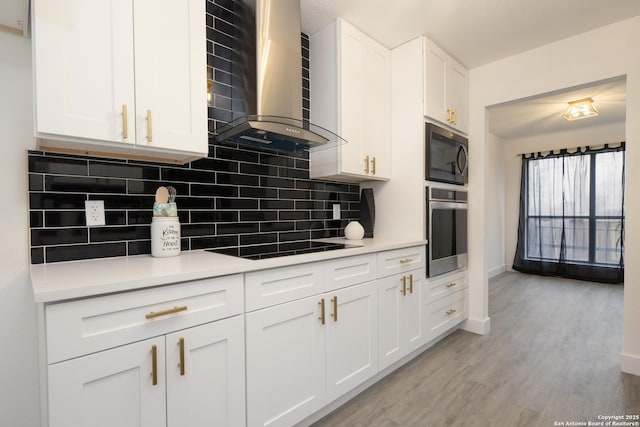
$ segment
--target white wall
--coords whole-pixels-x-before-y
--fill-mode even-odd
[[[0,226],[0,426],[29,427],[38,426],[39,420],[38,379],[36,317],[28,274],[28,215],[27,192],[27,149],[33,148],[31,61],[30,39],[0,32],[0,135],[2,158],[0,173],[0,194],[3,210]]]
[[[486,199],[488,214],[487,218],[488,274],[489,279],[505,271],[505,227],[504,223],[505,217],[505,167],[503,147],[503,143],[501,139],[495,135],[490,133],[488,137],[487,180],[487,188]]]
[[[505,177],[505,213],[504,222],[505,262],[507,270],[511,270],[517,242],[517,231],[519,212],[519,206],[521,171],[521,153],[540,152],[573,147],[618,142],[625,140],[625,122],[591,127],[573,132],[562,132],[542,134],[526,138],[507,140],[503,140],[501,144],[503,153]]]
[[[489,235],[489,224],[485,219],[489,214],[489,206],[483,196],[490,190],[485,175],[488,170],[489,133],[487,107],[498,104],[615,77],[626,75],[627,82],[626,135],[627,183],[640,182],[640,122],[632,118],[640,117],[640,23],[640,17],[636,17],[516,55],[470,70],[470,155],[475,163],[470,176],[470,273],[470,318],[475,321],[484,321],[488,325],[487,242]],[[621,361],[622,370],[640,375],[640,264],[636,262],[627,262],[625,270],[624,339]],[[625,251],[627,260],[640,260],[640,193],[628,190],[625,197],[626,207],[626,230]]]

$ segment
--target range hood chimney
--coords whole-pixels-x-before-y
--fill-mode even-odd
[[[302,113],[302,62],[300,0],[243,0],[239,17],[242,21],[236,30],[239,34],[234,39],[234,50],[232,76],[232,95],[233,121],[218,129],[216,137],[217,142],[229,141],[283,151],[293,151],[311,148],[331,142],[342,143],[346,142],[332,132],[303,120]]]

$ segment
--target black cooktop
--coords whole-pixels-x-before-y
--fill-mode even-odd
[[[342,249],[358,247],[358,245],[351,245],[344,243],[333,243],[313,241],[295,241],[290,242],[275,244],[248,246],[238,248],[216,249],[209,249],[208,252],[218,253],[256,260],[278,257]]]

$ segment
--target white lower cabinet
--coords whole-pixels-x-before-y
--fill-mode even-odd
[[[167,415],[168,426],[245,426],[245,386],[244,339],[244,316],[241,315],[166,335]]]
[[[48,366],[49,427],[64,427],[87,426],[98,427],[129,426],[153,427],[166,425],[165,399],[164,346],[164,337],[158,337],[62,362]],[[154,346],[156,354],[156,385],[153,384],[153,350]]]
[[[425,280],[425,269],[421,268],[410,272],[379,279],[378,285],[379,326],[378,357],[379,369],[383,369],[415,350],[425,343],[425,336],[422,325],[422,302],[421,297]]]
[[[45,306],[45,327],[48,331],[47,399],[49,427],[157,427],[240,426],[245,425],[245,369],[243,297],[242,275],[237,275],[58,303]],[[65,343],[70,349],[64,351]]]
[[[439,336],[462,322],[468,317],[467,288],[467,275],[466,271],[462,271],[427,279],[422,298],[422,321],[427,340],[431,340]]]
[[[380,372],[459,324],[467,317],[467,282],[466,271],[426,279],[424,245],[387,251],[164,286],[47,304],[43,308],[47,385],[48,427],[109,427],[290,426],[300,422],[368,380],[380,376]]]
[[[329,314],[326,320],[326,379],[327,403],[334,400],[377,373],[377,296],[375,282],[369,282],[364,284],[353,286],[327,294],[329,306]]]
[[[318,322],[320,297],[310,297],[253,312],[246,314],[247,368],[247,421],[249,426],[275,425],[290,425],[321,408],[325,402],[324,372],[325,366],[325,338],[323,326]]]
[[[243,316],[241,315],[197,327],[54,364],[49,366],[49,427],[91,426],[95,427],[132,426],[237,426],[245,424],[244,389],[244,361]]]
[[[376,353],[377,325],[376,282],[369,282],[251,312],[246,315],[247,363],[247,400],[248,426],[290,426],[302,420],[372,376],[377,372]]]

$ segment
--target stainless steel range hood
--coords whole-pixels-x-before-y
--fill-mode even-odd
[[[302,118],[302,62],[300,0],[244,0],[238,17],[243,20],[238,27],[234,41],[232,77],[232,107],[234,114],[233,120],[217,130],[216,141],[228,141],[286,151],[292,151],[320,146],[329,142],[344,143],[339,136],[321,127],[312,124]]]

